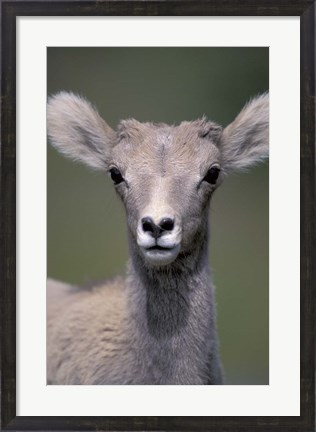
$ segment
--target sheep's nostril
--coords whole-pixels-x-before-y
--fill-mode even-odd
[[[164,231],[172,231],[174,227],[174,220],[170,218],[163,218],[159,224],[159,227]]]
[[[150,217],[143,217],[141,223],[142,221],[142,227],[144,232],[149,232],[154,233],[155,229],[155,225],[153,221]]]

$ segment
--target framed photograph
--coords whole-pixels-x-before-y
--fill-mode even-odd
[[[315,113],[314,60],[315,3],[273,3],[176,1],[45,2],[1,2],[2,21],[1,194],[1,426],[3,430],[223,430],[312,431],[315,427],[315,335],[314,331],[315,237]]]
[[[113,300],[118,301],[121,283],[132,289],[126,282],[132,273],[125,267],[129,258],[130,265],[137,256],[149,277],[147,285],[162,295],[163,288],[154,287],[156,278],[166,286],[180,285],[182,297],[186,283],[178,281],[179,275],[184,276],[193,256],[193,243],[202,248],[201,232],[210,232],[209,252],[204,269],[212,268],[213,275],[206,278],[204,303],[211,299],[212,306],[198,324],[195,334],[203,341],[199,357],[210,350],[207,341],[211,333],[220,341],[217,366],[224,370],[209,379],[229,385],[269,385],[269,318],[268,217],[269,175],[267,162],[269,129],[268,125],[269,47],[179,47],[47,47],[48,96],[48,130],[50,141],[47,156],[47,210],[48,290],[47,294],[48,330],[48,383],[104,384],[200,384],[209,382],[199,371],[193,374],[175,373],[176,358],[170,358],[169,372],[148,371],[140,377],[136,372],[124,377],[116,374],[113,364],[118,362],[122,355],[120,348],[117,361],[111,355],[109,370],[82,380],[86,373],[71,373],[73,347],[67,342],[67,366],[58,356],[56,348],[60,340],[50,338],[61,318],[61,304],[56,310],[56,302],[67,304],[65,296],[79,295],[74,285],[81,286],[82,299],[71,303],[76,310],[86,296],[92,301],[94,291],[105,296],[101,316],[106,315],[107,331],[104,335],[105,322],[101,319],[101,329],[91,331],[105,341],[94,341],[94,346],[102,347],[102,357],[106,340],[113,342],[113,328],[124,326],[117,315],[119,306],[116,302],[114,322],[105,308],[112,278],[116,287]],[[122,138],[127,134],[137,134],[133,148],[139,148],[139,157],[130,155],[125,162],[113,154],[110,161],[93,170],[66,160],[56,150],[65,151],[59,145],[61,138],[59,131],[65,116],[70,117],[72,102],[90,110],[88,97],[114,132],[115,150],[132,144],[133,137]],[[224,148],[220,136],[224,125],[232,122],[238,112],[225,117],[229,111],[240,111],[245,107],[231,127],[236,128],[254,113],[247,130],[266,131],[254,158],[245,153],[243,158],[225,164],[225,156],[200,154],[218,139],[217,149]],[[179,324],[191,321],[191,312],[177,306],[182,301],[168,298],[175,293],[176,287],[153,301],[163,315],[155,315],[155,325],[151,320],[152,312],[143,311],[150,332],[165,333],[166,321],[177,328],[176,334],[165,334],[162,342],[186,339],[180,357],[188,359],[187,345],[198,348],[198,340],[189,341],[189,333],[180,331]],[[165,246],[176,243],[176,250],[159,248],[156,256],[151,242],[153,235],[150,215],[157,210],[169,229],[156,233],[158,243],[169,239]],[[215,310],[217,302],[218,325],[207,327],[206,340],[202,336],[202,322],[206,323]],[[150,345],[152,337],[159,346],[158,337],[143,332],[142,326],[141,343],[134,340],[133,345]],[[162,364],[166,360],[148,359],[145,352],[140,355],[144,371],[149,363]],[[127,310],[138,309],[136,328],[140,323],[141,307],[137,300],[137,304],[127,306]],[[129,324],[124,334],[131,332],[131,341],[138,332],[128,318]],[[190,310],[196,312],[189,289],[185,298]],[[159,171],[156,162],[164,154],[163,171]],[[209,288],[212,276],[216,287],[216,298]],[[233,267],[237,273],[236,277],[226,279]],[[169,316],[160,301],[172,308]],[[127,229],[121,200],[125,206],[128,225]],[[128,183],[129,203],[123,190]],[[171,352],[169,343],[164,353],[163,358]],[[70,133],[73,122],[63,127]],[[193,148],[201,159],[195,162]],[[161,181],[164,185],[156,191],[155,186]],[[84,317],[89,313],[83,301]],[[210,210],[206,201],[212,194]],[[192,223],[195,218],[209,222]],[[102,80],[102,95],[97,85]],[[133,362],[130,357],[128,364],[131,371]],[[188,360],[193,371],[195,361]],[[198,270],[195,278],[200,279],[202,274]],[[72,320],[68,306],[66,316]],[[162,140],[164,151],[157,145]],[[245,173],[245,164],[252,169]],[[191,134],[196,134],[197,141],[192,139]],[[63,329],[72,324],[64,322]],[[220,193],[214,192],[221,184]],[[206,135],[203,141],[198,134]],[[95,316],[97,304],[92,309]],[[200,289],[194,284],[195,293]],[[139,202],[140,190],[143,201]],[[69,195],[69,188],[75,191]]]

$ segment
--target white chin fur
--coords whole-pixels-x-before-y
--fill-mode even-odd
[[[151,249],[141,248],[141,249],[147,262],[151,265],[156,266],[164,266],[169,264],[174,261],[177,257],[179,253],[180,249],[180,245],[176,245],[176,246],[170,249],[160,250],[155,249],[149,250]]]

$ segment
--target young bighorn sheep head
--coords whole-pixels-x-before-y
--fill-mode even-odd
[[[225,174],[250,167],[268,156],[268,143],[269,105],[267,93],[250,101],[242,110],[233,122],[224,129],[220,126],[204,118],[195,121],[183,122],[176,127],[165,124],[141,123],[133,119],[121,121],[116,132],[112,130],[88,101],[72,93],[62,92],[49,99],[47,116],[48,120],[48,134],[53,144],[60,152],[73,159],[78,160],[93,168],[109,174],[119,195],[124,203],[126,209],[129,231],[139,248],[140,254],[150,266],[167,266],[182,255],[188,255],[201,240],[207,225],[208,204],[213,193],[220,184]]]

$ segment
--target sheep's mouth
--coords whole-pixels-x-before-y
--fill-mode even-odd
[[[169,247],[163,247],[158,245],[154,245],[154,246],[147,248],[147,251],[170,251],[175,246]]]
[[[167,265],[174,261],[177,257],[179,253],[180,249],[180,244],[175,245],[173,244],[168,247],[164,247],[157,244],[146,248],[141,248],[147,262],[152,265],[157,266],[162,266]]]

